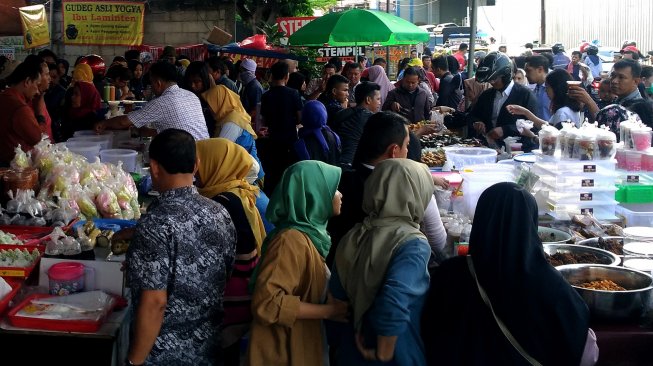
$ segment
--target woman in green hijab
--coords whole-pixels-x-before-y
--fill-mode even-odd
[[[421,312],[429,285],[428,263],[431,251],[427,240],[419,228],[434,191],[433,181],[427,166],[408,159],[388,159],[376,165],[365,185],[362,209],[368,216],[345,235],[340,242],[336,252],[335,269],[330,281],[330,288],[335,298],[351,302],[353,310],[352,322],[341,332],[338,353],[338,365],[361,365],[392,361],[394,365],[418,366],[426,365],[419,327]]]
[[[322,328],[322,319],[346,321],[348,303],[327,298],[328,271],[325,262],[331,243],[326,227],[329,218],[340,213],[341,196],[337,189],[342,169],[317,161],[306,160],[292,165],[285,172],[268,205],[266,218],[277,227],[265,238],[262,249],[262,255],[253,277],[252,309],[254,320],[252,326],[248,352],[248,365],[316,365],[328,360]]]

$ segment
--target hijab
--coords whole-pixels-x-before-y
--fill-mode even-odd
[[[326,107],[319,101],[312,100],[306,103],[302,110],[302,128],[299,129],[298,134],[299,139],[295,144],[295,150],[298,156],[302,160],[310,160],[311,158],[307,150],[306,145],[304,140],[306,137],[313,136],[317,139],[325,153],[328,153],[330,149],[323,133],[323,129],[332,133],[336,141],[338,148],[340,147],[340,139],[327,125],[328,113],[327,115]]]
[[[355,225],[342,239],[337,247],[335,263],[340,279],[353,307],[354,326],[360,331],[363,316],[372,304],[384,280],[386,271],[395,250],[410,239],[419,238],[426,242],[426,237],[418,228],[424,217],[425,211],[433,195],[434,187],[432,177],[426,165],[407,159],[387,159],[376,165],[374,170],[365,183],[362,209],[368,215],[363,222]]]
[[[79,81],[74,84],[73,88],[79,88],[81,96],[81,106],[77,108],[70,107],[67,114],[70,119],[79,119],[87,117],[90,114],[95,115],[102,107],[100,94],[91,82]],[[79,65],[85,65],[84,63]]]
[[[199,194],[212,199],[219,194],[225,192],[231,192],[240,198],[242,206],[255,239],[258,253],[260,253],[261,247],[266,234],[261,216],[256,206],[256,198],[260,190],[246,181],[254,160],[245,149],[231,141],[223,138],[212,138],[197,142],[197,151],[200,161],[198,173],[204,186],[198,188]]]
[[[470,238],[470,253],[479,283],[485,290],[497,315],[527,353],[543,364],[580,364],[589,326],[589,311],[583,300],[554,267],[546,261],[538,233],[538,211],[536,201],[530,193],[513,183],[498,183],[487,189],[481,196],[477,206]]]
[[[341,174],[340,168],[319,161],[307,160],[293,164],[285,171],[268,204],[266,215],[267,220],[275,225],[275,229],[268,234],[263,244],[261,257],[256,269],[250,281],[250,289],[253,289],[259,269],[267,250],[270,240],[285,229],[296,229],[309,237],[311,242],[323,258],[327,257],[331,244],[331,239],[327,231],[328,220],[333,216],[333,199],[339,183]]]
[[[76,65],[73,71],[72,77],[73,81],[77,82],[79,81],[83,81],[91,83],[93,82],[93,73],[91,67],[87,64],[81,63]]]
[[[223,85],[216,85],[205,91],[201,96],[209,106],[216,122],[216,129],[213,133],[214,136],[219,136],[220,130],[223,124],[231,121],[251,134],[254,139],[258,137],[251,125],[251,118],[242,105],[239,95],[235,93]]]
[[[379,85],[380,86],[381,106],[385,102],[388,92],[395,88],[394,84],[388,78],[383,67],[379,65],[374,65],[368,69],[369,71],[369,80]]]

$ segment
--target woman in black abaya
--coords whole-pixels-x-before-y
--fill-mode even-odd
[[[589,312],[583,300],[552,266],[546,261],[537,231],[537,205],[532,195],[513,183],[499,183],[489,188],[481,195],[475,214],[468,257],[456,257],[445,262],[432,273],[431,286],[422,317],[422,332],[428,365],[457,365],[593,365],[598,357],[598,349],[593,331],[588,328]],[[523,355],[511,344],[498,325],[490,309],[481,296],[472,269],[499,319],[521,348]]]

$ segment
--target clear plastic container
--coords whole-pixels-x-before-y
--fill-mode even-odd
[[[101,146],[98,142],[84,141],[74,141],[68,140],[65,144],[68,149],[69,150],[74,153],[83,156],[87,161],[92,162],[96,160],[100,155]]]
[[[122,168],[127,172],[136,172],[136,162],[138,153],[136,151],[127,149],[109,149],[107,150],[102,150],[100,153],[100,158],[101,162],[106,163],[111,163],[117,165],[119,161],[122,161]]]
[[[637,151],[645,151],[651,147],[651,130],[650,126],[645,128],[635,129],[631,129],[631,134],[632,138],[633,146]]]
[[[640,171],[642,170],[642,153],[638,151],[630,150],[624,151],[625,159],[625,170],[633,172]]]
[[[496,163],[497,151],[489,148],[473,147],[454,147],[450,148],[445,148],[445,153],[448,160],[452,161],[456,169],[460,170],[467,166],[472,165],[494,163]]]
[[[595,156],[597,155],[597,144],[596,137],[588,135],[584,135],[576,139],[574,147],[573,159],[584,161],[590,161],[595,160]]]
[[[618,148],[616,151],[615,156],[616,161],[617,159],[617,168],[620,169],[626,169],[626,159],[625,150],[622,148]]]
[[[610,189],[595,189],[588,188],[584,190],[575,190],[567,189],[560,191],[549,190],[548,193],[549,200],[558,204],[581,204],[593,202],[605,202],[614,200],[616,188],[614,187]]]
[[[615,209],[617,205],[617,201],[613,200],[605,201],[600,201],[596,200],[592,201],[574,204],[550,201],[548,203],[549,212],[555,219],[562,220],[569,220],[572,216],[582,214],[591,214],[599,220],[614,220],[618,218],[615,215]]]
[[[538,135],[539,139],[540,149],[543,155],[550,156],[554,156],[558,144],[558,140],[560,132],[556,128],[552,126],[544,126]]]
[[[591,188],[614,188],[617,175],[614,169],[616,161],[595,161],[590,164],[583,162],[577,162],[565,161],[556,163],[535,163],[532,167],[532,171],[540,177],[540,182],[549,186],[556,190]]]
[[[570,160],[574,159],[574,152],[575,154],[577,140],[580,136],[578,130],[570,130],[566,135],[566,141],[564,145],[564,148],[562,152],[562,160]],[[576,159],[577,161],[577,156]]]
[[[610,160],[614,158],[616,153],[616,146],[617,142],[616,139],[616,135],[612,132],[605,130],[599,130],[599,133],[597,135],[597,146],[598,152],[595,157],[600,160]]]
[[[622,204],[616,207],[616,213],[623,217],[625,227],[639,226],[644,227],[653,227],[653,204]]]
[[[476,206],[481,195],[485,190],[496,183],[505,182],[515,182],[515,175],[509,171],[503,171],[497,170],[493,172],[491,171],[478,171],[468,172],[464,171],[460,173],[463,178],[462,186],[464,206],[464,214],[468,217],[472,218],[475,212]],[[504,165],[492,164],[497,167]]]
[[[653,172],[653,152],[649,151],[643,153],[642,155],[642,159],[641,166],[642,170],[650,172]]]

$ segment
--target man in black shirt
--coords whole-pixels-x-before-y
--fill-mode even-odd
[[[269,137],[266,151],[261,153],[262,164],[266,172],[264,191],[270,195],[284,171],[294,160],[293,156],[290,151],[297,138],[297,126],[300,122],[302,106],[301,98],[297,90],[287,87],[286,83],[289,77],[289,68],[286,62],[278,62],[271,67],[271,80],[269,90],[262,95],[260,112],[263,119],[263,125],[267,127]]]

